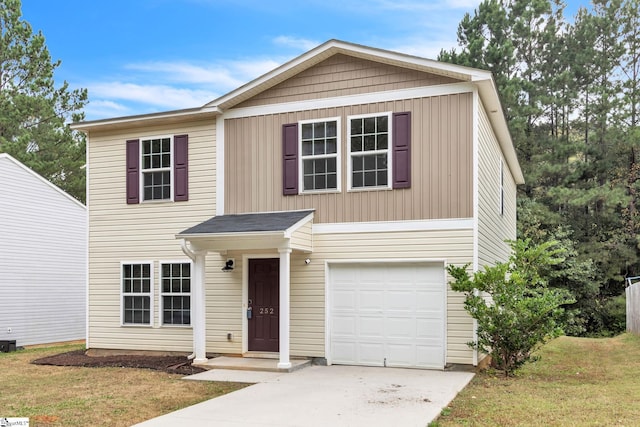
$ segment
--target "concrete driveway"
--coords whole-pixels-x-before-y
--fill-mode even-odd
[[[259,372],[214,370],[191,376],[187,379],[250,382],[258,382],[251,386],[142,423],[137,425],[147,427],[204,426],[228,427],[247,426],[277,426],[281,427],[306,426],[427,426],[471,379],[474,373],[390,368],[335,366],[313,366],[290,373]]]

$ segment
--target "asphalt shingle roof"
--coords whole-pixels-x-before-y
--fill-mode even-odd
[[[252,232],[259,232],[282,231],[286,230],[310,214],[315,210],[304,210],[302,211],[294,211],[244,214],[235,214],[216,216],[179,233],[181,235],[206,234],[222,234]]]

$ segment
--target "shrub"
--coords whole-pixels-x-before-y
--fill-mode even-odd
[[[556,241],[533,245],[529,239],[509,242],[512,249],[512,254],[508,262],[488,266],[470,276],[468,272],[468,265],[462,267],[450,265],[446,269],[454,280],[450,283],[452,290],[465,293],[465,308],[478,323],[477,334],[477,341],[469,343],[471,347],[492,356],[492,366],[510,375],[525,363],[531,359],[533,351],[550,339],[561,335],[560,319],[563,313],[562,305],[575,302],[565,290],[548,288],[544,272],[549,271],[549,267],[563,262],[562,250],[556,249]]]

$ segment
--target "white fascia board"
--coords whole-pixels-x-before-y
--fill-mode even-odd
[[[496,89],[492,79],[483,81],[477,83],[479,91],[480,97],[485,107],[488,117],[509,167],[516,183],[517,184],[524,184],[524,176],[518,161],[515,149]]]
[[[244,232],[222,233],[207,233],[185,234],[176,234],[175,239],[184,239],[188,241],[207,240],[214,239],[218,240],[223,239],[251,239],[280,237],[285,238],[285,231],[266,231],[264,232]]]
[[[311,212],[311,213],[300,220],[284,231],[284,237],[287,238],[291,238],[292,234],[308,222],[313,220],[314,216],[314,212]]]
[[[313,224],[313,234],[339,234],[385,232],[409,232],[424,231],[447,230],[459,230],[464,229],[473,230],[474,226],[474,222],[473,218],[462,218],[460,219],[424,220],[400,221],[366,222],[340,223],[335,223]]]
[[[121,127],[129,125],[140,125],[164,120],[185,118],[192,117],[197,117],[201,115],[221,114],[222,112],[219,108],[215,107],[201,107],[155,113],[129,116],[72,123],[69,124],[71,129],[87,132],[93,130],[99,130],[108,129],[112,127]]]

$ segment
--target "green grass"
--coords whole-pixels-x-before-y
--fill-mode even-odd
[[[127,426],[242,388],[244,384],[198,381],[184,381],[180,375],[143,369],[66,367],[38,365],[31,364],[31,360],[74,350],[82,349],[83,345],[67,345],[31,349],[9,353],[0,353],[0,417],[29,417],[31,426]]]
[[[561,337],[545,345],[538,353],[540,360],[525,366],[514,378],[506,378],[500,373],[484,372],[477,375],[432,425],[437,427],[458,426],[631,426],[640,425],[640,337],[629,334],[624,334],[616,337],[597,339]]]

